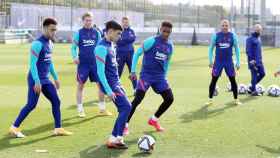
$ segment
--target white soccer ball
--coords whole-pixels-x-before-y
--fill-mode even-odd
[[[214,96],[218,96],[219,92],[219,87],[217,85],[213,94]]]
[[[272,85],[268,87],[267,93],[269,96],[278,97],[280,96],[280,87],[276,85]]]
[[[248,89],[248,87],[244,84],[240,84],[238,87],[238,93],[241,94],[246,94]]]
[[[154,149],[155,141],[155,140],[152,136],[148,135],[143,135],[145,136],[140,137],[138,141],[138,149],[139,147],[140,151],[145,152],[150,152]]]

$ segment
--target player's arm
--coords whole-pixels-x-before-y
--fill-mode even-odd
[[[172,48],[171,53],[171,54],[168,59],[167,64],[166,62],[164,66],[165,72],[165,76],[166,76],[169,70],[171,60],[173,53],[174,49],[174,45],[172,44],[171,50]]]
[[[96,44],[97,44],[101,41],[102,37],[101,32],[97,30],[97,40]]]
[[[136,38],[135,32],[131,29],[132,35],[131,33],[131,37],[130,35],[126,38],[125,39],[126,42],[130,44],[131,43],[135,42]]]
[[[246,53],[248,57],[249,62],[252,66],[253,65],[256,63],[255,52],[254,54],[253,44],[253,40],[252,42],[251,38],[248,38],[246,41]]]
[[[233,43],[235,51],[236,59],[236,66],[238,70],[240,67],[240,50],[238,42],[238,39],[236,34],[233,34],[233,39],[234,39]]]
[[[211,68],[213,64],[213,52],[215,47],[216,41],[216,37],[217,39],[216,34],[216,33],[212,35],[211,38],[211,39],[208,50],[209,65]]]
[[[152,37],[147,39],[143,42],[142,46],[137,49],[136,53],[134,53],[132,62],[132,66],[131,71],[132,73],[136,73],[137,64],[140,56],[146,51],[148,50],[154,45],[155,41],[154,37]]]
[[[59,82],[57,73],[54,67],[53,61],[52,63],[51,61],[50,68],[50,73],[54,80],[55,85],[56,89],[59,89],[60,87],[60,82]]]
[[[77,50],[79,42],[79,33],[77,32],[76,31],[73,35],[71,51],[72,59],[74,60],[78,59],[78,51]]]
[[[113,94],[113,92],[111,88],[108,83],[105,73],[105,65],[106,57],[108,52],[106,48],[103,46],[97,46],[95,49],[95,53],[97,68],[97,74],[99,79],[101,83],[104,88],[107,95],[112,96]]]
[[[35,84],[40,84],[40,80],[39,78],[37,66],[36,64],[38,60],[40,52],[42,48],[42,43],[38,41],[33,41],[35,42],[32,42],[30,54],[30,69],[32,77],[35,82]]]
[[[50,67],[50,73],[54,80],[58,80],[58,76],[56,70],[55,70],[53,62],[51,62]]]

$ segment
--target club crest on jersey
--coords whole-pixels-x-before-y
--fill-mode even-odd
[[[155,55],[155,59],[165,61],[167,59],[167,55],[158,51],[157,51]]]
[[[91,46],[95,45],[96,41],[95,43],[95,40],[87,40],[83,39],[82,44],[83,42],[83,46],[88,47],[86,46]]]

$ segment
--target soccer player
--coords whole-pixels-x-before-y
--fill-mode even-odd
[[[101,42],[96,46],[95,53],[97,68],[98,79],[102,89],[112,100],[116,106],[118,110],[119,114],[117,118],[113,129],[112,134],[106,144],[108,148],[124,149],[128,148],[123,139],[123,132],[127,118],[131,109],[131,105],[120,83],[117,66],[116,53],[114,48],[114,44],[118,41],[121,35],[122,29],[121,25],[114,21],[110,21],[106,23],[106,33],[105,38],[101,40]]]
[[[21,124],[28,115],[36,106],[38,102],[39,97],[42,92],[47,99],[51,102],[52,106],[52,112],[54,119],[55,124],[54,135],[60,136],[61,135],[72,135],[72,132],[67,131],[61,127],[61,122],[60,101],[59,97],[57,93],[57,89],[59,89],[60,85],[57,74],[55,70],[54,65],[52,62],[53,41],[57,30],[57,23],[55,19],[51,18],[46,18],[43,22],[43,35],[36,40],[32,42],[30,53],[30,63],[29,61],[30,69],[28,75],[28,95],[27,104],[23,107],[18,116],[13,124],[10,128],[9,133],[13,136],[18,137],[16,138],[21,138],[26,137],[19,128]],[[49,78],[50,73],[54,80],[54,85]]]
[[[131,28],[129,22],[129,18],[127,17],[123,17],[122,19],[122,23],[123,31],[120,39],[117,43],[116,51],[117,53],[118,71],[120,77],[121,77],[125,64],[127,65],[130,74],[131,70],[132,60],[134,52],[134,48],[133,44],[136,38],[134,31]],[[135,79],[130,78],[133,86],[134,91],[135,89],[137,84],[137,80]]]
[[[77,90],[76,94],[77,104],[78,116],[81,117],[85,117],[86,115],[84,111],[83,105],[82,102],[83,95],[84,85],[88,79],[88,77],[91,82],[97,82],[97,77],[96,70],[95,57],[93,53],[96,46],[101,39],[101,35],[97,29],[93,27],[92,20],[92,14],[90,13],[85,13],[82,17],[83,22],[84,26],[78,32],[74,33],[73,40],[71,55],[72,54],[73,61],[77,66]],[[106,110],[104,94],[103,93],[100,89],[98,83],[97,84],[97,86],[99,90],[99,103],[100,115],[108,116],[112,115],[112,113]],[[79,54],[78,56],[77,49],[78,47],[79,49]]]
[[[230,31],[230,25],[228,20],[222,20],[221,23],[221,31],[217,33],[213,34],[210,44],[209,49],[209,67],[212,68],[212,79],[209,88],[209,102],[206,103],[206,105],[212,105],[213,103],[213,99],[212,101],[213,96],[216,86],[216,84],[221,74],[223,69],[224,69],[230,81],[234,98],[234,103],[237,105],[241,105],[241,103],[238,99],[238,88],[237,83],[235,77],[236,75],[233,60],[232,58],[233,54],[233,46],[235,50],[236,60],[235,67],[236,65],[237,71],[240,67],[240,49],[238,45],[238,42],[237,35],[231,32]],[[216,47],[215,52],[215,58],[213,63],[213,53],[214,47]]]
[[[260,40],[260,36],[262,32],[262,27],[260,24],[256,24],[254,27],[254,31],[251,35],[251,36],[247,38],[246,43],[246,52],[248,59],[248,65],[249,69],[251,72],[251,83],[250,92],[252,96],[257,96],[261,95],[256,90],[256,85],[263,79],[265,75],[265,71],[264,66],[262,60],[262,45]]]
[[[136,109],[143,99],[145,95],[150,86],[156,93],[162,95],[163,101],[153,116],[148,120],[148,124],[154,127],[159,132],[165,129],[160,125],[158,120],[161,116],[170,106],[174,100],[172,91],[168,83],[167,78],[167,74],[169,67],[170,60],[173,53],[173,45],[169,38],[172,31],[172,24],[167,21],[162,22],[159,35],[149,38],[144,41],[142,45],[136,52],[133,57],[132,69],[130,77],[136,78],[136,67],[140,56],[143,54],[142,67],[136,90],[135,98],[132,102],[132,108],[128,119],[126,125],[124,132],[124,135],[129,135],[128,124]]]

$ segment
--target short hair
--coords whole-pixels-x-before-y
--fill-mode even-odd
[[[163,21],[161,24],[161,27],[165,27],[172,28],[173,26],[171,22],[167,21]]]
[[[87,17],[93,17],[93,14],[91,12],[87,12],[82,15],[82,20],[83,20]]]
[[[129,17],[128,16],[124,16],[123,18],[122,16],[122,20],[129,20]]]
[[[111,20],[107,22],[106,25],[106,30],[108,31],[110,29],[123,31],[123,29],[121,25],[117,22],[113,20]]]
[[[48,18],[44,19],[43,23],[43,27],[46,27],[52,24],[55,25],[57,25],[57,21],[53,18]]]

